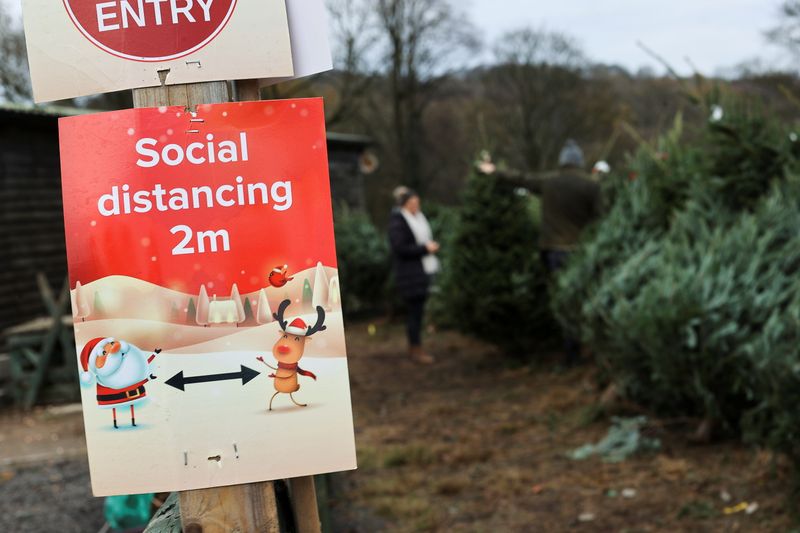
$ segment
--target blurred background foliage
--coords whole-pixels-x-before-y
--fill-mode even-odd
[[[795,392],[800,389],[800,345],[798,341],[798,265],[799,189],[798,162],[800,147],[794,127],[751,98],[716,88],[694,92],[696,104],[707,120],[690,132],[679,116],[671,130],[653,143],[643,143],[622,170],[607,178],[608,213],[585,238],[584,246],[557,280],[552,306],[560,322],[578,334],[595,349],[606,380],[614,383],[625,396],[663,415],[688,415],[705,421],[707,426],[788,452],[799,462]]]

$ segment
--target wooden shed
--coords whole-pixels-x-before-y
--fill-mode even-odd
[[[52,287],[58,290],[67,274],[61,194],[57,121],[58,117],[84,114],[85,110],[59,107],[0,104],[0,245],[3,251],[2,267],[0,271],[0,331],[42,315],[44,311],[36,280],[36,272],[43,272]],[[334,205],[345,204],[354,209],[364,209],[364,179],[359,163],[370,144],[369,138],[356,135],[329,133],[328,140],[332,192]]]

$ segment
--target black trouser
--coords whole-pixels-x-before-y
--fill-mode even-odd
[[[543,259],[549,272],[554,275],[560,270],[565,267],[571,252],[554,250],[544,250],[542,254]],[[563,331],[563,338],[565,354],[565,364],[571,366],[579,362],[580,358],[580,350],[581,348],[579,340],[575,339],[568,332]]]
[[[407,315],[406,319],[408,343],[412,347],[417,347],[421,346],[421,341],[422,325],[427,295],[420,295],[405,299],[407,310]]]

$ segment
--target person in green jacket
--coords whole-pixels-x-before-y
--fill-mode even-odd
[[[547,174],[535,174],[498,170],[488,157],[477,163],[478,170],[485,174],[495,174],[511,185],[524,188],[541,197],[541,221],[539,247],[542,259],[548,270],[553,274],[565,266],[571,253],[578,248],[582,231],[601,214],[601,193],[599,183],[584,171],[585,163],[583,152],[577,142],[569,139],[559,154],[559,171]],[[580,346],[578,341],[565,334],[566,364],[572,366],[580,360]]]

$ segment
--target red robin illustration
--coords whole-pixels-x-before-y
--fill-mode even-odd
[[[267,281],[270,286],[278,288],[282,287],[295,278],[288,276],[288,265],[283,265],[282,267],[278,266],[273,269],[270,273]]]

